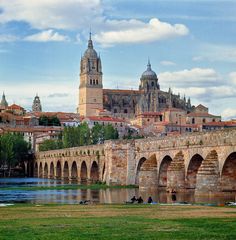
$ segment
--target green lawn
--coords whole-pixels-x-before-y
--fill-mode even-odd
[[[0,240],[19,239],[80,239],[174,239],[209,239],[229,239],[236,240],[236,209],[223,207],[175,206],[141,205],[128,206],[126,205],[90,205],[86,206],[76,205],[45,205],[41,206],[31,205],[21,205],[0,208]]]

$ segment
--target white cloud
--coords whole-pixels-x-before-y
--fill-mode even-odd
[[[172,25],[168,23],[159,21],[157,18],[153,18],[147,23],[136,20],[130,20],[126,21],[125,28],[120,30],[116,30],[104,32],[95,35],[94,39],[99,43],[104,46],[111,46],[115,44],[126,43],[131,43],[150,42],[174,37],[187,35],[189,31],[185,25],[179,24]]]
[[[0,15],[0,23],[4,23],[12,21],[23,21],[29,23],[33,28],[38,29],[46,29],[50,28],[61,29],[81,29],[81,26],[85,26],[89,27],[91,21],[96,23],[100,21],[101,16],[102,12],[101,1],[99,0],[35,0],[31,1],[27,0],[1,0],[0,5],[2,11]]]
[[[177,64],[171,61],[161,61],[160,64],[164,66],[173,66]]]
[[[226,119],[236,119],[236,109],[234,108],[229,108],[225,109],[222,113],[222,117]]]
[[[59,34],[59,33],[54,31],[51,29],[50,29],[25,37],[24,40],[29,41],[41,42],[56,41],[67,41],[70,39],[67,36]]]
[[[201,55],[202,59],[211,61],[212,62],[218,61],[223,62],[236,62],[236,48],[235,46],[225,45],[206,44],[204,44],[199,51],[199,52]]]
[[[218,79],[219,81],[220,77],[214,69],[208,68],[194,68],[192,69],[187,69],[179,71],[173,72],[164,72],[159,74],[159,79],[161,83],[165,83],[167,85],[184,86],[197,87],[201,86],[218,84]]]
[[[232,84],[236,85],[236,72],[231,72],[229,75],[230,80]]]
[[[12,35],[4,34],[0,34],[0,42],[12,42],[18,40],[18,38],[16,36]]]
[[[204,58],[201,56],[196,56],[192,58],[192,60],[198,62],[198,61],[202,61]]]

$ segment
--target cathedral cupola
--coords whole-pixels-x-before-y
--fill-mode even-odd
[[[39,96],[37,95],[36,95],[33,102],[32,109],[33,112],[42,112],[42,108]]]
[[[139,88],[140,90],[144,90],[146,91],[160,89],[159,82],[158,84],[158,79],[156,74],[151,68],[150,60],[148,60],[147,68],[146,71],[144,71],[140,79],[140,84]]]

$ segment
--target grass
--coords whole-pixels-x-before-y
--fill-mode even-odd
[[[66,185],[61,184],[63,185],[51,186],[32,186],[10,187],[3,187],[0,189],[5,191],[20,190],[29,191],[48,190],[69,190],[86,189],[90,189],[95,190],[111,188],[115,189],[126,188],[137,188],[137,186],[131,185],[122,186],[120,185],[109,186],[105,184],[91,184],[87,185],[71,184],[64,184]]]
[[[106,239],[177,239],[202,239],[222,239],[236,239],[236,208],[222,207],[186,206],[170,206],[148,205],[117,205],[40,205],[21,204],[12,206],[0,208],[0,240],[19,239],[42,239],[46,240],[59,239]]]

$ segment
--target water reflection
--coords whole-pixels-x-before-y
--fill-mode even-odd
[[[4,188],[10,188],[27,186],[25,187],[44,186],[59,186],[66,183],[59,180],[29,178],[11,179],[0,179],[0,203],[22,203],[22,202],[38,204],[50,203],[69,204],[76,204],[81,201],[89,200],[93,203],[123,203],[130,200],[134,196],[138,197],[141,196],[144,200],[145,203],[150,195],[154,202],[163,203],[173,203],[171,193],[167,193],[165,189],[155,190],[151,190],[147,189],[142,191],[136,188],[130,189],[116,189],[116,188],[96,190],[87,189],[69,190],[46,190],[28,191],[23,189],[15,190],[4,190]],[[193,190],[189,190],[183,193],[176,193],[176,202],[200,203],[219,204],[223,204],[230,201],[235,201],[235,192],[231,192],[216,194],[210,192],[207,194],[200,194],[196,195]]]

